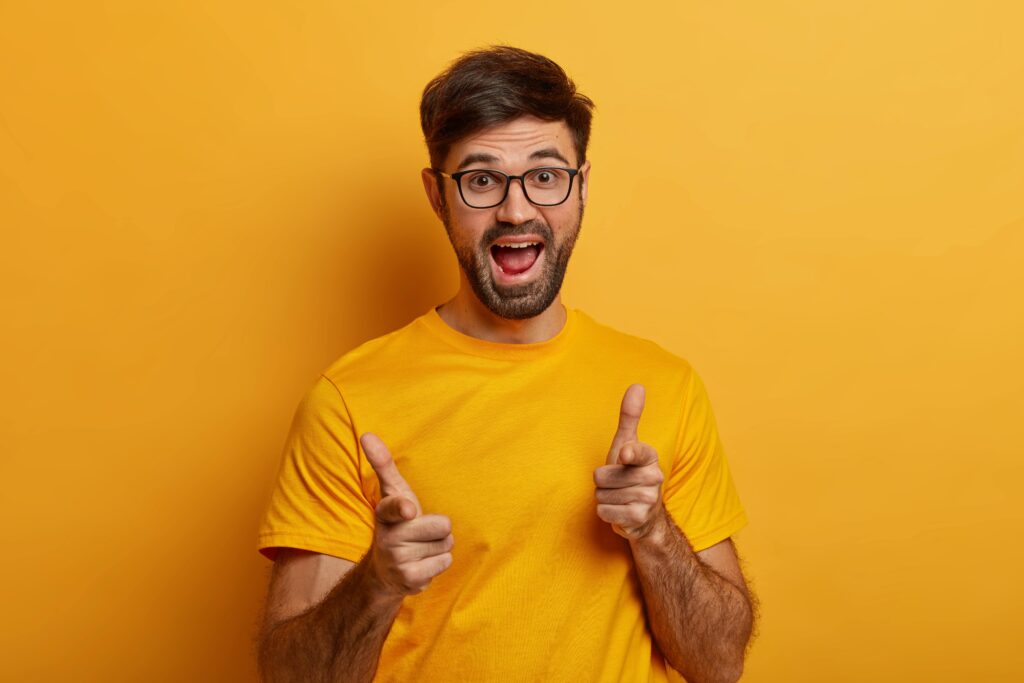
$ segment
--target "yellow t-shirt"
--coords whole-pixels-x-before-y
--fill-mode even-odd
[[[272,560],[278,547],[295,547],[359,561],[370,547],[380,484],[357,439],[366,430],[381,436],[426,512],[448,515],[454,530],[453,564],[418,595],[406,597],[383,647],[375,681],[666,681],[666,666],[645,622],[641,592],[628,543],[597,517],[593,471],[604,463],[617,425],[622,396],[630,383],[643,383],[646,395],[638,436],[657,450],[665,477],[662,489],[666,508],[697,551],[733,535],[748,522],[731,477],[704,386],[690,364],[653,343],[600,324],[581,311],[567,307],[567,322],[555,337],[539,343],[513,344],[483,341],[452,329],[433,308],[400,329],[362,344],[327,367],[299,404],[284,450],[276,485],[258,532],[259,551]]]

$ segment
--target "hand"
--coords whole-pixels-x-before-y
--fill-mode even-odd
[[[379,437],[371,433],[364,433],[359,439],[378,478],[382,497],[375,511],[377,523],[374,532],[374,540],[369,553],[372,571],[388,593],[403,596],[421,593],[435,576],[446,570],[452,563],[451,551],[454,542],[449,518],[441,515],[424,515],[417,497],[399,472],[387,447]]]
[[[614,531],[625,538],[635,540],[647,535],[664,512],[661,500],[661,485],[664,478],[658,462],[658,454],[652,446],[639,441],[637,430],[644,404],[645,391],[641,384],[633,384],[626,389],[621,405],[618,427],[606,460],[606,465],[595,470],[594,479],[596,485],[597,513],[602,520],[611,524]]]

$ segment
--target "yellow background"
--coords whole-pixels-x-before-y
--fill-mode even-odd
[[[455,260],[422,195],[418,170],[426,163],[416,110],[422,86],[461,50],[504,41],[545,53],[559,61],[598,104],[593,137],[591,200],[564,291],[566,303],[689,358],[706,381],[750,525],[737,539],[764,615],[745,681],[1011,681],[1024,671],[1020,636],[1024,345],[1024,12],[1016,2],[536,3],[434,2],[421,3],[4,3],[0,8],[0,287],[3,587],[0,678],[15,681],[246,681],[255,678],[251,640],[269,566],[256,552],[254,534],[295,405],[320,369],[361,341],[390,330],[451,295],[457,282]]]

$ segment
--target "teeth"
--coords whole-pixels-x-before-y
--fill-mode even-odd
[[[514,248],[525,248],[531,246],[538,245],[538,242],[525,242],[521,243],[517,243],[499,244],[495,246]]]

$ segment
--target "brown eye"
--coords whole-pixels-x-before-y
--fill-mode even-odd
[[[493,189],[502,185],[502,179],[493,173],[487,172],[480,172],[470,174],[463,179],[467,187],[476,192],[480,192]]]
[[[568,180],[568,174],[559,169],[553,168],[540,168],[529,172],[527,175],[527,180],[531,186],[537,189],[554,189],[563,186]]]

